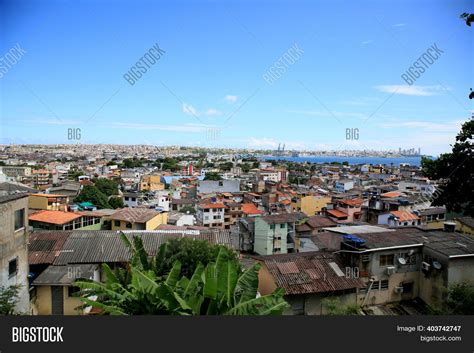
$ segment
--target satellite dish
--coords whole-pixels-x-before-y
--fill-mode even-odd
[[[433,261],[433,267],[438,270],[440,270],[442,268],[442,264],[441,263],[437,261]]]
[[[399,259],[398,257],[398,262],[402,265],[406,265],[407,262],[405,258],[400,257]]]

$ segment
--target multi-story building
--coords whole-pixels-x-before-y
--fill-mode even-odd
[[[31,167],[21,166],[0,166],[0,172],[3,172],[6,176],[17,179],[21,180],[21,179],[26,177],[27,178],[31,176],[32,174],[32,169]]]
[[[32,173],[32,180],[34,187],[40,190],[44,190],[49,186],[51,185],[50,178],[50,173],[48,170],[44,169],[39,169],[37,170],[33,170]]]
[[[331,198],[327,196],[309,195],[303,194],[299,194],[292,199],[292,203],[291,205],[294,211],[303,212],[305,215],[310,216],[321,214],[323,210],[327,207],[327,204],[331,202]]]
[[[140,186],[140,191],[153,191],[164,190],[165,186],[165,185],[161,180],[161,175],[145,175],[141,177]]]
[[[196,217],[198,224],[203,226],[217,228],[224,228],[225,224],[225,212],[226,206],[222,203],[208,203],[204,204],[199,204],[197,207]]]
[[[284,254],[289,252],[293,252],[295,248],[295,223],[302,215],[298,213],[293,213],[289,214],[280,214],[263,216],[240,218],[239,225],[240,249],[244,251],[252,251],[260,255]]]
[[[27,246],[28,236],[28,222],[27,218],[28,208],[28,194],[19,192],[10,192],[3,190],[0,193],[0,286],[4,288],[14,285],[20,285],[18,302],[14,311],[29,314],[29,292],[28,275],[29,271]]]
[[[29,208],[33,210],[56,210],[67,211],[67,206],[69,202],[69,197],[64,195],[58,194],[31,194],[29,197]]]

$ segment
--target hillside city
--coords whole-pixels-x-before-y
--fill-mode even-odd
[[[282,313],[290,315],[356,314],[361,315],[403,315],[428,314],[443,308],[450,289],[460,283],[473,283],[474,257],[474,221],[472,217],[449,209],[436,201],[442,189],[440,181],[425,177],[421,166],[406,163],[356,164],[345,162],[298,162],[287,159],[269,159],[265,156],[294,156],[295,152],[280,147],[275,151],[267,151],[138,145],[1,145],[0,150],[0,224],[2,272],[0,278],[2,286],[17,286],[15,312],[33,315],[99,315],[110,309],[105,305],[93,304],[101,296],[89,296],[85,305],[76,280],[107,282],[110,268],[119,272],[130,264],[135,264],[141,251],[162,261],[163,244],[175,241],[201,241],[212,249],[224,249],[238,260],[236,273],[257,268],[258,296],[266,297],[279,292]],[[405,151],[352,153],[343,154],[382,156],[419,155],[421,150],[413,148]],[[182,270],[188,275],[178,282],[184,284],[186,294],[194,277]],[[148,270],[142,259],[141,271]],[[197,274],[201,265],[194,264]],[[219,252],[217,270],[221,261]]]

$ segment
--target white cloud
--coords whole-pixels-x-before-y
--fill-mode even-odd
[[[388,122],[380,124],[379,125],[380,128],[389,129],[398,128],[402,128],[417,129],[417,131],[424,130],[422,131],[441,132],[450,132],[450,136],[453,136],[452,132],[456,132],[460,131],[463,121],[449,121],[441,123],[432,122],[424,121],[406,121]]]
[[[304,150],[308,148],[308,147],[304,142],[300,141],[278,141],[272,138],[265,137],[261,138],[252,137],[246,140],[248,148],[263,149],[277,149],[279,145],[282,147],[285,145],[285,150]]]
[[[397,23],[399,24],[394,24],[393,27],[403,27],[407,25],[406,23]]]
[[[439,94],[440,90],[441,91],[445,89],[439,85],[429,86],[420,86],[412,85],[414,86],[402,85],[380,85],[375,87],[378,91],[388,93],[392,93],[404,95],[417,96],[431,96]]]
[[[366,114],[359,113],[355,112],[347,112],[331,111],[331,112],[324,110],[286,110],[285,113],[313,116],[331,117],[334,116],[343,118],[346,117],[360,118],[361,119],[366,118]]]
[[[22,123],[34,124],[51,125],[66,125],[75,126],[83,124],[86,121],[76,120],[66,120],[60,119],[62,120],[56,119],[45,119],[41,118],[39,119],[35,119],[21,120]]]
[[[218,116],[222,115],[222,112],[219,111],[215,109],[211,108],[209,109],[205,112],[205,115],[210,116]]]
[[[193,133],[204,132],[208,129],[214,126],[209,125],[199,124],[172,125],[149,124],[147,123],[126,123],[116,122],[114,123],[107,124],[107,126],[117,128],[127,129],[144,130],[155,130],[177,132],[189,132]]]
[[[360,44],[365,45],[375,42],[373,41],[375,40],[367,40],[365,41],[364,41]]]
[[[200,115],[198,111],[191,105],[186,103],[183,103],[182,107],[182,111],[187,115],[195,116],[199,116]]]
[[[224,98],[224,100],[230,103],[235,103],[237,101],[238,97],[234,95],[226,95]]]
[[[207,111],[203,112],[198,111],[195,107],[190,104],[184,103],[183,102],[182,109],[183,113],[184,113],[191,116],[198,117],[202,115],[211,116],[219,116],[223,113],[218,110],[213,108],[209,108]]]

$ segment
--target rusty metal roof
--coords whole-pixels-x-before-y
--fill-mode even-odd
[[[263,262],[273,277],[278,287],[284,288],[286,295],[318,293],[322,293],[366,287],[361,279],[355,279],[345,276],[345,268],[339,256],[335,253],[317,252],[262,256],[256,258]]]
[[[29,250],[28,259],[30,265],[41,264],[52,264],[62,249],[64,244],[72,231],[33,231],[30,235],[29,239],[28,252]]]

